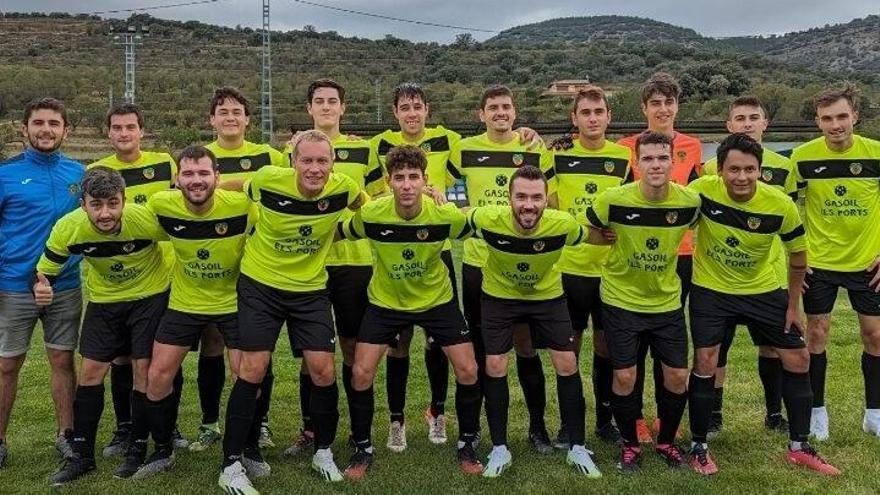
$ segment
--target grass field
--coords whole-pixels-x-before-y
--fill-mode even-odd
[[[587,398],[588,441],[605,476],[597,481],[579,477],[564,464],[564,453],[546,457],[531,453],[526,439],[527,417],[521,393],[511,365],[511,414],[510,437],[514,466],[498,480],[464,476],[457,468],[451,446],[435,446],[428,443],[422,413],[429,398],[421,347],[421,334],[414,339],[408,397],[408,451],[396,455],[385,448],[388,423],[383,369],[377,379],[377,406],[374,438],[377,448],[376,461],[367,481],[326,484],[310,471],[307,457],[288,460],[281,455],[296,433],[300,423],[296,382],[299,366],[291,357],[285,340],[278,343],[275,390],[270,414],[277,447],[263,453],[274,469],[271,477],[254,482],[263,493],[402,493],[435,494],[460,493],[759,493],[879,493],[880,489],[876,459],[880,440],[862,433],[863,389],[860,367],[861,344],[855,318],[845,297],[840,297],[828,349],[829,369],[827,399],[831,418],[831,441],[819,445],[820,452],[844,472],[836,480],[786,465],[782,459],[787,437],[767,432],[763,427],[763,398],[756,368],[756,351],[743,329],[731,352],[729,378],[725,393],[725,429],[711,447],[722,472],[711,478],[701,477],[689,471],[670,472],[652,452],[646,450],[641,474],[624,478],[614,470],[618,448],[594,441],[592,434],[593,411],[588,359],[582,364]],[[9,431],[10,463],[0,473],[0,493],[45,493],[50,490],[46,479],[59,465],[53,446],[53,410],[48,387],[48,368],[40,345],[33,346],[22,372],[19,394]],[[216,485],[220,453],[217,447],[202,453],[179,452],[175,468],[169,473],[144,481],[119,481],[111,476],[119,460],[99,460],[98,472],[59,490],[65,493],[220,493]],[[187,437],[195,436],[200,414],[195,384],[196,355],[186,361],[186,382],[179,425]],[[334,449],[338,463],[343,468],[351,452],[345,441],[349,432],[344,395],[340,390],[341,425]],[[543,359],[548,378],[548,426],[554,436],[559,422],[549,358]],[[109,440],[114,425],[108,386],[107,400],[98,440],[99,450]],[[450,420],[449,439],[456,438],[456,421]],[[646,415],[653,418],[654,404],[649,399]],[[453,413],[452,385],[446,409]],[[486,439],[479,454],[488,453]],[[489,433],[483,417],[483,430]]]

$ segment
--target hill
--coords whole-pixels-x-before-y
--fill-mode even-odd
[[[486,45],[502,45],[548,43],[560,43],[571,44],[599,42],[668,43],[696,46],[705,45],[710,40],[691,29],[640,17],[607,15],[605,16],[575,17],[558,18],[519,26],[504,31],[486,41]]]

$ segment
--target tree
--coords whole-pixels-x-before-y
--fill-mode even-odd
[[[455,39],[451,45],[452,47],[462,49],[469,49],[476,45],[477,43],[472,34],[468,33],[460,33],[455,36]]]

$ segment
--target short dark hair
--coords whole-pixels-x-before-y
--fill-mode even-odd
[[[730,151],[735,150],[754,156],[758,160],[759,166],[763,160],[763,148],[761,144],[746,134],[742,133],[734,133],[726,137],[719,146],[716,153],[718,169],[722,169]]]
[[[766,115],[766,110],[764,106],[758,97],[751,95],[743,95],[745,96],[740,96],[733,100],[729,106],[729,113],[733,111],[735,108],[744,106],[751,107],[755,107],[760,108],[762,112]]]
[[[197,161],[205,157],[209,158],[215,171],[219,170],[219,165],[216,157],[212,151],[205,147],[200,145],[190,145],[183,149],[177,156],[176,161],[179,168],[184,160],[188,160]]]
[[[504,85],[496,84],[485,88],[481,94],[480,101],[480,109],[484,109],[488,99],[504,96],[508,96],[513,100],[514,96],[512,90]]]
[[[110,199],[121,193],[124,197],[125,186],[125,182],[121,174],[115,170],[105,166],[98,166],[88,170],[85,175],[81,183],[82,197],[84,201],[87,195],[97,199]]]
[[[58,99],[50,97],[46,97],[42,98],[36,99],[30,101],[25,105],[23,113],[23,123],[25,126],[35,111],[44,109],[56,111],[60,114],[64,125],[66,127],[68,123],[68,118],[66,109],[64,103]]]
[[[385,163],[386,172],[390,175],[394,172],[407,168],[418,168],[423,174],[427,167],[427,159],[423,150],[417,146],[407,145],[393,147],[386,156]]]
[[[593,101],[603,101],[607,110],[609,108],[608,99],[606,94],[602,88],[593,85],[589,85],[578,91],[574,98],[571,111],[573,114],[577,112],[577,108],[580,102],[585,99]]]
[[[846,100],[854,111],[858,111],[858,91],[856,87],[849,82],[845,82],[835,87],[825,89],[817,94],[813,99],[814,107],[817,111],[820,108],[829,106],[841,99]]]
[[[234,87],[228,86],[224,86],[215,89],[213,96],[210,103],[210,115],[214,115],[217,107],[223,104],[227,100],[232,100],[240,104],[244,107],[245,115],[250,116],[249,102],[248,100],[241,91]]]
[[[142,130],[145,126],[145,123],[142,111],[138,105],[132,103],[125,102],[114,105],[106,115],[106,125],[109,130],[111,123],[111,117],[117,115],[123,115],[134,114],[137,118],[138,125]]]
[[[510,178],[509,185],[509,192],[512,193],[515,180],[520,178],[531,181],[542,181],[546,190],[547,190],[548,182],[546,177],[539,167],[531,165],[523,165],[514,171]]]
[[[424,89],[416,83],[410,82],[406,82],[396,86],[393,90],[392,95],[393,103],[395,107],[398,105],[400,99],[414,99],[419,98],[422,102],[427,104],[427,98]]]
[[[653,95],[658,93],[667,98],[673,98],[678,102],[681,92],[681,87],[675,78],[667,72],[656,72],[640,85],[640,91],[641,101],[644,105]]]
[[[645,131],[637,137],[635,145],[636,156],[637,160],[642,146],[651,144],[668,145],[671,153],[672,153],[674,147],[673,138],[670,136],[659,132]]]
[[[311,104],[312,100],[317,89],[324,88],[329,88],[336,89],[339,95],[340,103],[345,103],[345,91],[344,87],[332,79],[326,78],[321,78],[310,83],[307,89],[307,103]]]

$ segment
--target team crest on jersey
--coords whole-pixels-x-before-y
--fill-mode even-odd
[[[671,225],[671,224],[675,224],[678,219],[678,212],[674,211],[671,211],[666,213],[665,218],[667,222]]]
[[[127,253],[131,253],[135,248],[135,244],[133,243],[128,243],[123,246],[123,251]]]
[[[424,241],[429,237],[429,233],[428,229],[420,229],[416,231],[416,236],[420,241]]]
[[[239,162],[240,168],[243,170],[250,170],[252,166],[252,161],[248,158],[242,158]]]
[[[348,159],[349,158],[349,154],[348,150],[347,150],[341,149],[343,150],[338,150],[337,155],[339,160],[344,161]]]
[[[676,154],[679,161],[682,162],[686,160],[687,158],[687,152],[683,150],[679,150]]]
[[[225,235],[228,231],[228,224],[224,222],[220,222],[216,224],[215,225],[215,232],[219,235]]]
[[[68,190],[69,194],[74,195],[78,195],[80,191],[80,185],[76,183],[72,183],[68,185]]]
[[[748,227],[752,230],[755,230],[759,228],[762,222],[760,218],[754,217],[750,217],[747,219],[747,223]]]
[[[318,201],[316,205],[318,210],[322,212],[326,211],[329,208],[330,204],[329,200],[323,199]]]
[[[152,167],[148,167],[144,169],[143,169],[142,173],[144,177],[148,180],[152,180],[155,176],[155,169]]]
[[[852,174],[855,175],[860,175],[862,172],[863,168],[862,164],[858,162],[853,162],[855,163],[851,163],[849,168]]]
[[[517,153],[512,156],[512,161],[515,166],[520,166],[524,162],[524,158],[522,154],[518,153]]]
[[[534,242],[533,247],[534,251],[539,252],[543,251],[545,247],[545,242],[540,240]]]
[[[766,182],[771,182],[773,178],[773,173],[772,169],[764,168],[762,172],[762,179]]]
[[[604,169],[608,174],[612,173],[615,169],[615,163],[612,161],[605,161],[604,164]]]
[[[423,152],[428,153],[432,152],[431,151],[431,143],[429,142],[423,142],[420,146]]]
[[[145,194],[136,194],[134,198],[135,203],[141,205],[147,203],[147,198]]]

